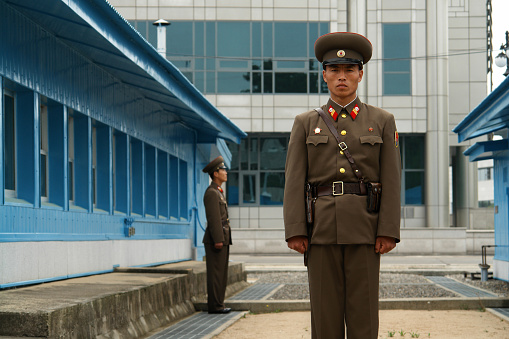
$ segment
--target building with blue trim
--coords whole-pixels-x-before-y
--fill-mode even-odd
[[[476,142],[463,153],[472,162],[488,159],[493,159],[494,165],[494,173],[495,233],[495,253],[493,263],[493,269],[494,277],[502,280],[509,281],[509,157],[509,137],[508,133],[509,123],[509,78],[507,78],[452,130],[458,134],[458,141],[461,142],[485,135],[492,135],[491,140]]]
[[[163,57],[106,1],[0,0],[0,142],[0,288],[15,286],[111,271],[117,266],[145,266],[201,258],[204,252],[201,241],[205,226],[205,215],[201,199],[210,179],[200,171],[214,156],[222,155],[229,163],[231,156],[225,141],[237,143],[247,135],[203,96],[178,69]]]

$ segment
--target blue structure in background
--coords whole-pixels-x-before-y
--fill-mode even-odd
[[[509,281],[509,165],[509,142],[507,130],[509,126],[509,78],[506,79],[452,130],[457,134],[460,142],[493,132],[500,131],[498,134],[503,136],[502,140],[496,140],[477,142],[463,153],[472,161],[494,159],[494,191],[495,213],[495,241],[494,272],[494,277],[502,280]]]
[[[0,288],[110,271],[116,266],[144,266],[200,258],[204,252],[201,243],[206,218],[201,199],[210,179],[200,171],[214,156],[223,155],[228,162],[231,157],[224,139],[238,143],[247,135],[223,115],[170,63],[149,44],[104,0],[85,1],[73,0],[0,0],[0,152]]]

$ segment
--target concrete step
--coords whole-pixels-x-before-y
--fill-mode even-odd
[[[157,328],[168,325],[195,313],[193,301],[206,298],[206,274],[205,263],[191,261],[147,268],[120,268],[112,273],[58,281],[21,288],[0,291],[0,336],[25,337],[63,337],[76,338],[109,337],[137,338]],[[242,263],[230,263],[227,297],[248,286]]]

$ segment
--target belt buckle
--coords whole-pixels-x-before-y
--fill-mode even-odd
[[[348,148],[346,144],[347,143],[342,142],[341,141],[338,145],[341,150],[343,151],[347,149]]]
[[[344,194],[344,188],[343,181],[335,181],[337,182],[333,182],[332,187],[332,192],[333,196],[339,196]],[[341,186],[341,191],[340,193],[336,193],[336,189],[335,191],[336,184],[340,184]]]

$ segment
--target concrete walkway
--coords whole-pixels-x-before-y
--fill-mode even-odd
[[[229,317],[220,317],[197,311],[206,309],[205,296],[206,288],[205,263],[192,261],[151,268],[120,268],[113,273],[54,282],[9,290],[0,291],[0,335],[9,336],[55,337],[59,336],[81,338],[90,337],[111,338],[115,337],[134,338],[153,336],[157,338],[184,338],[188,334],[183,334],[187,323],[190,331],[197,331],[196,338],[207,338],[217,333],[242,316],[247,309],[257,313],[285,310],[309,310],[309,301],[286,301],[268,300],[262,296],[261,300],[227,299],[227,306],[236,311]],[[415,256],[383,255],[381,265],[382,272],[414,273],[429,276],[436,276],[469,272],[478,272],[482,256]],[[230,284],[227,291],[228,298],[246,287],[246,272],[305,271],[301,255],[230,255]],[[452,309],[478,304],[478,298],[464,298],[452,300],[386,300],[380,306],[386,309]],[[502,309],[509,306],[509,299],[487,296],[482,300],[489,306]],[[265,286],[249,295],[271,293],[274,287]],[[437,284],[445,282],[438,279]]]

